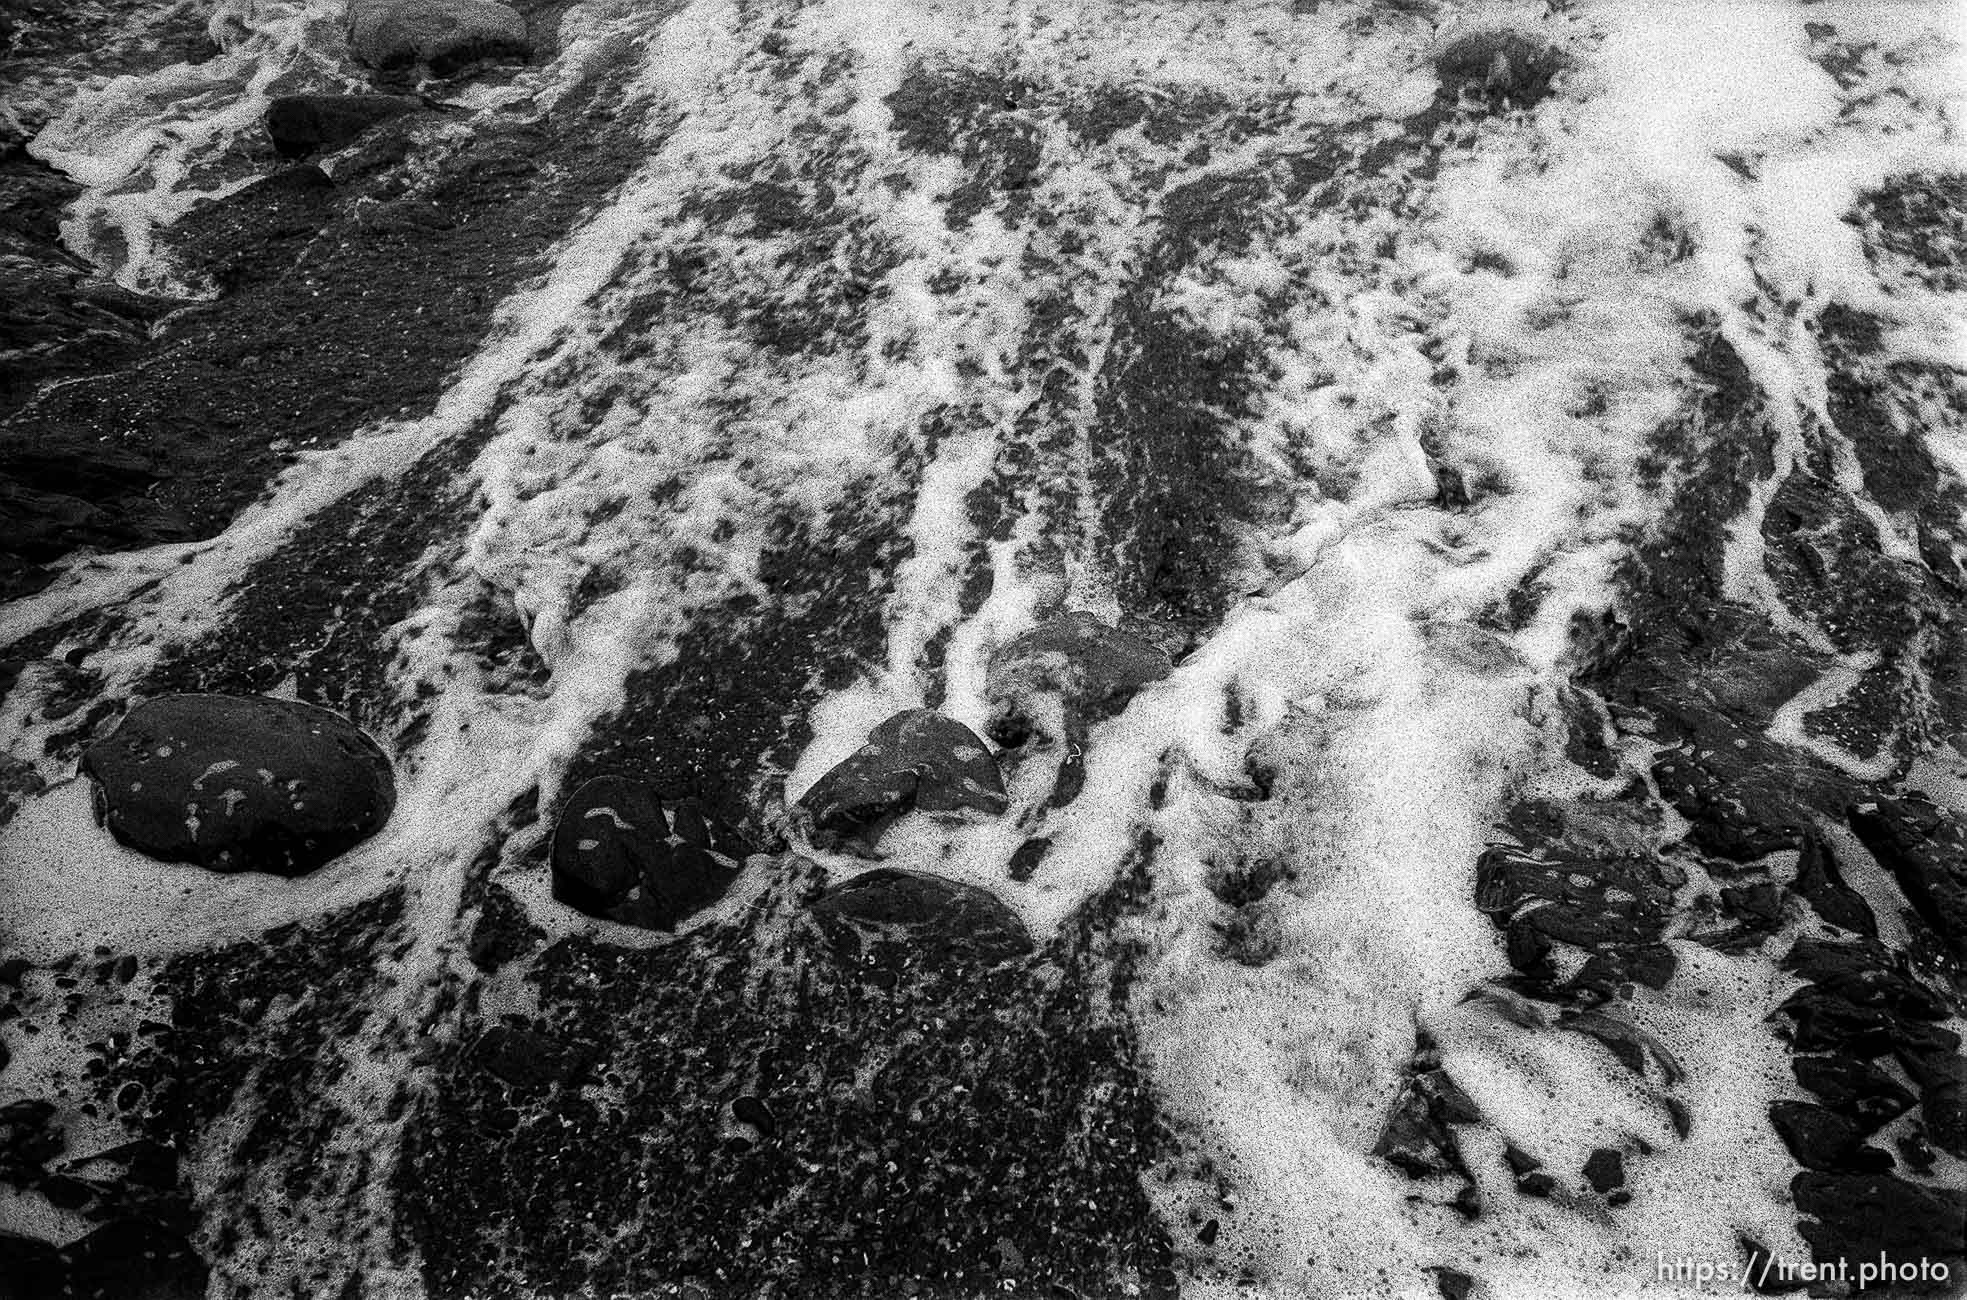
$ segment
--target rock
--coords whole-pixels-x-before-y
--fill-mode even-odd
[[[1791,995],[1776,1011],[1790,1021],[1792,1046],[1798,1053],[1829,1052],[1868,1060],[1891,1052],[1955,1052],[1961,1044],[1958,1035],[1937,1026],[1911,1021],[1886,1009],[1861,1006],[1820,986],[1809,986]]]
[[[185,1300],[206,1294],[209,1269],[185,1235],[161,1224],[133,1218],[109,1222],[60,1247],[0,1232],[0,1294],[24,1297],[143,1297],[147,1300]]]
[[[270,102],[263,121],[276,150],[282,157],[299,158],[320,150],[332,150],[349,143],[380,122],[420,110],[424,103],[416,97],[378,94],[328,95],[324,93],[278,96]]]
[[[1862,1007],[1879,1009],[1908,1019],[1935,1021],[1946,1019],[1949,1014],[1945,1001],[1910,977],[1892,968],[1896,964],[1884,946],[1872,940],[1844,943],[1807,938],[1797,941],[1782,965],[1822,990]]]
[[[1779,1100],[1770,1107],[1770,1121],[1796,1161],[1808,1170],[1872,1173],[1888,1171],[1895,1163],[1886,1152],[1864,1145],[1865,1131],[1855,1122],[1822,1106],[1800,1101]]]
[[[1933,1145],[1958,1158],[1967,1159],[1967,1082],[1955,1080],[1926,1088],[1921,1095],[1920,1103],[1928,1137]]]
[[[1868,1134],[1912,1107],[1914,1095],[1887,1072],[1865,1061],[1832,1056],[1799,1056],[1792,1059],[1792,1068],[1800,1085],[1816,1095],[1823,1105],[1853,1120]]]
[[[929,967],[988,966],[1026,954],[1034,947],[1022,921],[1000,900],[985,890],[926,873],[880,868],[857,875],[827,890],[812,906],[816,916],[848,957],[863,956],[883,965],[912,962]]]
[[[745,848],[726,827],[708,821],[693,800],[677,801],[667,815],[652,787],[626,777],[611,775],[592,779],[581,786],[562,808],[552,843],[551,864],[554,897],[588,915],[655,930],[670,930],[722,896],[735,878]]]
[[[971,810],[996,816],[1008,807],[998,766],[983,741],[965,725],[929,709],[899,711],[872,730],[864,746],[825,774],[799,799],[813,843],[824,850],[843,845],[868,853],[889,825],[912,808],[935,812]]]
[[[1863,897],[1845,883],[1835,857],[1828,844],[1813,829],[1805,831],[1793,888],[1824,920],[1838,927],[1872,937],[1877,933],[1876,919]]]
[[[1532,107],[1550,94],[1552,79],[1567,63],[1560,51],[1525,32],[1506,28],[1471,32],[1454,39],[1436,54],[1435,65],[1444,93],[1452,97],[1465,92],[1524,108]]]
[[[1045,622],[1002,645],[991,658],[986,674],[986,695],[992,711],[987,733],[1006,748],[1021,746],[1034,736],[1047,740],[1066,739],[1092,721],[1118,712],[1142,686],[1170,675],[1173,664],[1164,650],[1136,634],[1102,623],[1091,612],[1075,611]]]
[[[524,61],[532,51],[523,16],[510,6],[490,0],[352,0],[348,16],[349,47],[356,60],[381,71],[422,64],[441,76],[476,60]]]
[[[1623,1186],[1625,1182],[1623,1154],[1610,1148],[1594,1148],[1583,1168],[1583,1173],[1593,1190],[1602,1195],[1610,1194]]]
[[[1562,992],[1606,994],[1627,981],[1663,988],[1678,964],[1670,948],[1661,943],[1669,919],[1672,893],[1651,863],[1638,859],[1588,859],[1565,854],[1540,859],[1513,847],[1496,846],[1485,851],[1477,863],[1475,904],[1506,932],[1506,950],[1513,966],[1537,985],[1554,984],[1559,977],[1549,957],[1553,940],[1589,951],[1591,957],[1564,985]]]
[[[377,744],[346,718],[315,706],[265,697],[178,695],[151,700],[131,710],[113,734],[84,751],[81,769],[95,781],[98,818],[120,842],[163,861],[187,861],[218,871],[265,871],[293,877],[313,871],[380,829],[395,807],[392,765]]]
[[[1802,1172],[1791,1181],[1791,1194],[1798,1212],[1807,1218],[1798,1225],[1817,1262],[1830,1263],[1840,1260],[1884,1261],[1915,1276],[1922,1265],[1945,1264],[1957,1278],[1963,1254],[1967,1254],[1967,1191],[1917,1185],[1885,1173],[1863,1174]],[[1936,1285],[1901,1286],[1904,1291],[1953,1291],[1952,1280]]]
[[[1431,1270],[1435,1275],[1437,1289],[1443,1300],[1466,1300],[1471,1295],[1475,1280],[1472,1276],[1459,1270],[1445,1266],[1435,1266]]]
[[[1036,872],[1039,866],[1052,847],[1052,840],[1045,836],[1038,836],[1027,840],[1015,850],[1008,865],[1008,874],[1013,881],[1028,881]]]
[[[1916,793],[1899,800],[1883,799],[1850,808],[1849,822],[1867,848],[1894,877],[1914,910],[1940,937],[1956,960],[1967,964],[1967,829],[1925,796]]]

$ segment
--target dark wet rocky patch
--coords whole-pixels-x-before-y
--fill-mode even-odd
[[[1713,890],[1653,892],[1591,863],[1570,886],[1619,890],[1620,912],[1731,954],[1762,950],[1801,913],[1838,938],[1801,937],[1781,960],[1802,982],[1773,1010],[1772,1021],[1790,1046],[1801,1096],[1777,1101],[1769,1121],[1801,1169],[1791,1188],[1814,1259],[1957,1260],[1962,1244],[1957,1194],[1918,1182],[1934,1169],[1935,1136],[1956,1134],[1964,1064],[1944,981],[1950,965],[1880,943],[1880,920],[1819,828],[1850,819],[1868,850],[1904,890],[1912,922],[1944,935],[1954,922],[1940,901],[1955,857],[1950,817],[1929,802],[1856,779],[1768,736],[1777,712],[1836,663],[1724,594],[1726,531],[1747,510],[1753,486],[1775,475],[1775,434],[1745,367],[1727,344],[1695,323],[1689,416],[1658,431],[1655,472],[1677,473],[1660,538],[1638,549],[1613,618],[1574,630],[1586,666],[1576,684],[1604,703],[1615,737],[1643,739],[1655,750],[1641,800],[1658,799],[1685,820],[1686,836],[1664,852],[1700,862]],[[1909,402],[1904,379],[1863,359],[1878,343],[1875,325],[1831,313],[1824,322],[1835,430],[1805,429],[1806,453],[1775,488],[1762,522],[1766,570],[1792,612],[1815,623],[1843,654],[1874,653],[1880,665],[1840,702],[1805,718],[1805,729],[1863,755],[1933,733],[1928,697],[1903,685],[1936,676],[1959,588],[1929,565],[1886,558],[1875,528],[1830,470],[1833,434],[1852,440],[1872,499],[1935,530],[1941,490],[1934,465],[1891,408]],[[1565,845],[1574,819],[1564,811],[1515,817],[1514,830]],[[1510,936],[1511,964],[1538,958],[1540,945]],[[1793,874],[1775,867],[1794,851]],[[1478,878],[1494,883],[1496,860]],[[1573,725],[1601,726],[1580,712]]]
[[[758,814],[781,793],[784,774],[812,734],[804,718],[807,707],[826,690],[839,689],[879,660],[885,636],[884,609],[895,571],[911,552],[906,536],[895,524],[905,506],[906,484],[838,507],[817,521],[789,509],[770,530],[772,540],[759,561],[759,584],[772,598],[764,603],[748,593],[700,613],[668,662],[629,674],[623,709],[599,723],[569,772],[570,784],[612,771],[649,782],[664,801],[696,797],[708,811],[763,847],[775,838]]]
[[[1953,814],[1914,792],[1901,799],[1883,799],[1856,804],[1850,812],[1850,823],[1867,849],[1895,879],[1917,917],[1932,929],[1953,963],[1952,974],[1957,984],[1967,980],[1967,830]]]
[[[1480,1123],[1481,1111],[1442,1066],[1433,1041],[1422,1032],[1407,1067],[1405,1080],[1371,1154],[1388,1162],[1412,1180],[1439,1180],[1453,1188],[1450,1203],[1464,1216],[1473,1217],[1480,1212],[1480,1196],[1461,1149],[1456,1126]],[[1529,1175],[1539,1164],[1525,1156],[1520,1173]]]
[[[987,669],[986,694],[992,713],[987,729],[992,739],[1009,749],[1032,742],[1053,743],[1083,736],[1089,725],[1118,713],[1142,687],[1169,675],[1173,667],[1165,651],[1137,633],[1105,623],[1086,611],[1075,611],[1047,620],[1000,646],[992,655]]]
[[[961,723],[926,708],[899,712],[870,731],[866,745],[821,776],[799,799],[814,846],[824,849],[845,846],[869,854],[889,825],[909,811],[1003,813],[1008,805],[996,760],[982,740]]]
[[[215,534],[301,449],[332,445],[369,420],[427,414],[454,367],[476,350],[498,302],[528,275],[589,206],[605,198],[639,157],[632,123],[616,120],[607,87],[582,86],[535,125],[491,124],[425,178],[412,175],[407,143],[388,122],[375,129],[377,151],[334,181],[312,166],[288,170],[189,215],[168,233],[181,262],[225,289],[218,299],[181,313],[137,350],[106,353],[90,371],[121,365],[113,379],[94,373],[38,399],[31,412],[0,419],[0,442],[99,448],[105,456],[142,467],[144,509],[172,523],[169,531],[100,539],[115,544]],[[31,566],[73,546],[97,542],[84,520],[70,533],[56,529],[23,554],[10,537],[1,542],[17,573],[10,594],[48,581]],[[121,486],[77,498],[101,513],[139,491]],[[336,574],[334,580],[359,587],[358,575]]]
[[[1472,31],[1454,39],[1436,55],[1434,62],[1444,95],[1453,98],[1464,96],[1512,108],[1533,108],[1552,93],[1554,80],[1569,64],[1562,51],[1526,32],[1511,28]]]
[[[477,61],[523,61],[533,52],[525,18],[516,8],[493,0],[352,0],[348,13],[349,52],[360,62],[382,71],[423,65],[440,77]]]
[[[184,695],[152,700],[131,710],[113,734],[85,751],[81,769],[94,783],[99,818],[118,841],[159,860],[188,862],[217,871],[262,871],[291,876],[313,871],[379,830],[395,806],[394,776],[388,757],[364,732],[340,716],[305,704],[271,698]]]
[[[539,1012],[441,1068],[416,1120],[396,1187],[433,1296],[676,1289],[733,1298],[771,1286],[814,1297],[878,1294],[972,1295],[1011,1283],[1079,1295],[1173,1295],[1173,1276],[1138,1181],[1166,1143],[1125,1025],[1125,953],[1109,944],[1098,903],[1042,952],[988,938],[1001,908],[949,881],[873,872],[828,891],[824,876],[791,860],[778,886],[736,922],[702,927],[664,947],[631,952],[578,937],[552,945],[531,966]]]
[[[1504,929],[1506,954],[1524,989],[1568,999],[1598,1000],[1612,996],[1622,984],[1664,988],[1678,965],[1673,950],[1661,942],[1672,919],[1673,891],[1685,877],[1669,864],[1641,859],[1588,859],[1556,854],[1542,858],[1499,845],[1486,851],[1477,864],[1475,899],[1477,907]],[[1586,956],[1569,976],[1561,975],[1553,952],[1559,944]]]
[[[963,230],[985,207],[993,207],[1010,227],[1018,225],[1027,206],[1041,156],[1041,137],[1038,118],[1027,110],[1042,92],[1036,83],[977,68],[917,66],[908,71],[898,88],[884,101],[891,112],[899,146],[912,153],[946,155],[960,161],[963,180],[944,199],[946,220],[952,229]]]
[[[1834,1264],[1838,1261],[1885,1262],[1901,1280],[1901,1294],[1954,1294],[1960,1270],[1967,1265],[1967,1192],[1917,1184],[1888,1173],[1853,1174],[1806,1171],[1792,1179],[1791,1194],[1802,1216],[1799,1228],[1818,1263]]]
[[[348,144],[379,123],[422,110],[426,106],[420,98],[383,94],[292,94],[273,98],[264,116],[265,127],[277,153],[286,158],[297,159],[319,151],[331,151]]]
[[[648,784],[619,776],[602,776],[586,782],[563,805],[552,841],[551,866],[554,897],[586,914],[654,930],[671,930],[723,896],[735,879],[747,849],[729,828],[708,818],[695,800],[685,799],[666,807]]]

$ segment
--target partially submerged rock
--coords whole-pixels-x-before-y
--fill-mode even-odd
[[[97,817],[120,842],[160,860],[189,862],[217,871],[264,871],[293,877],[313,871],[379,830],[394,809],[396,794],[391,764],[379,746],[349,719],[312,705],[260,696],[176,695],[149,701],[132,710],[113,734],[86,750],[80,767],[95,782]]]
[[[912,962],[935,967],[959,965],[986,967],[1031,952],[1033,943],[1021,920],[1002,901],[988,891],[928,873],[879,868],[854,877],[826,891],[813,905],[814,913],[839,945],[883,965]]]
[[[349,47],[357,60],[380,71],[424,64],[440,74],[478,59],[525,60],[532,52],[524,17],[512,7],[492,0],[352,0],[349,10]]]
[[[1552,78],[1566,66],[1561,51],[1530,33],[1511,27],[1468,32],[1450,41],[1435,55],[1435,64],[1444,92],[1452,96],[1467,92],[1516,107],[1531,108],[1550,94]]]
[[[810,824],[811,839],[821,849],[845,845],[868,852],[890,824],[911,809],[938,812],[972,810],[992,815],[1002,813],[1008,805],[997,764],[984,742],[964,725],[929,709],[900,711],[872,730],[864,747],[823,775],[798,801]]]
[[[1101,718],[1120,711],[1139,689],[1172,673],[1172,661],[1163,649],[1135,633],[1102,622],[1090,612],[1074,611],[1050,620],[1009,641],[992,656],[987,670],[986,693],[992,711],[987,730],[991,738],[1007,748],[1023,745],[1035,735],[1055,741]]]
[[[594,778],[581,786],[563,807],[552,842],[551,866],[554,897],[588,915],[655,930],[670,930],[722,896],[735,878],[744,848],[726,827],[711,824],[693,800],[676,801],[667,812],[652,787],[626,777],[611,775]]]
[[[378,94],[331,95],[327,94],[279,95],[270,102],[263,121],[277,152],[287,158],[303,157],[320,150],[333,150],[351,142],[374,125],[422,109],[423,101],[413,96]]]
[[[1499,845],[1484,852],[1477,865],[1476,905],[1505,931],[1509,963],[1537,988],[1558,985],[1561,979],[1552,956],[1554,942],[1589,952],[1585,965],[1561,983],[1566,994],[1604,995],[1626,981],[1663,988],[1678,964],[1671,949],[1661,942],[1671,918],[1672,884],[1656,864],[1642,859],[1589,859],[1567,855],[1538,858],[1513,848]]]

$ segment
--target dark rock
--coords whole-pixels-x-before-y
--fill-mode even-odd
[[[1513,1144],[1506,1144],[1504,1154],[1506,1162],[1514,1174],[1519,1177],[1543,1167],[1542,1161],[1524,1152]]]
[[[1807,1102],[1781,1100],[1771,1104],[1770,1120],[1793,1157],[1807,1170],[1880,1173],[1894,1166],[1891,1157],[1883,1151],[1864,1145],[1865,1131],[1850,1119],[1824,1107]]]
[[[1772,930],[1780,928],[1783,920],[1783,888],[1767,881],[1739,887],[1724,887],[1720,892],[1723,911],[1755,930]]]
[[[1810,1282],[1796,1278],[1794,1268],[1785,1268],[1782,1260],[1756,1239],[1745,1234],[1738,1234],[1738,1242],[1745,1255],[1742,1275],[1744,1286],[1758,1294],[1785,1294],[1803,1289]]]
[[[1832,850],[1814,830],[1809,830],[1803,838],[1794,888],[1824,920],[1835,926],[1873,937],[1877,934],[1876,919],[1863,897],[1846,884]]]
[[[394,808],[395,788],[390,762],[373,740],[341,715],[308,705],[265,697],[182,695],[152,700],[133,709],[110,737],[87,748],[81,769],[96,782],[98,817],[120,842],[163,861],[186,861],[219,871],[258,870],[289,876],[307,874],[380,829]]]
[[[1531,108],[1549,95],[1553,78],[1566,66],[1563,53],[1525,33],[1508,29],[1471,32],[1453,41],[1435,57],[1435,65],[1444,93],[1452,98],[1464,92],[1520,108]]]
[[[862,748],[824,774],[798,801],[810,823],[812,840],[818,848],[848,846],[867,853],[887,826],[912,808],[935,812],[972,810],[992,815],[1002,813],[1008,805],[997,763],[981,739],[965,725],[931,710],[919,709],[900,711],[873,729]]]
[[[320,150],[334,150],[352,141],[379,122],[421,110],[423,103],[417,97],[376,94],[333,95],[306,94],[276,96],[269,104],[264,120],[267,132],[280,156],[296,159]]]
[[[1860,1007],[1875,1008],[1915,1020],[1937,1021],[1949,1017],[1945,1001],[1910,977],[1893,968],[1897,963],[1882,945],[1872,940],[1844,943],[1806,938],[1798,941],[1785,958],[1782,966],[1814,984],[1817,989],[1843,998]]]
[[[551,864],[554,898],[592,916],[655,930],[670,930],[721,897],[737,876],[737,864],[725,849],[738,847],[726,829],[712,826],[692,801],[676,802],[667,816],[652,787],[621,776],[601,776],[584,783],[562,808],[552,843]]]
[[[1816,1095],[1823,1105],[1856,1122],[1863,1132],[1870,1133],[1909,1109],[1914,1104],[1914,1095],[1888,1073],[1866,1061],[1835,1056],[1799,1056],[1792,1059],[1792,1067],[1800,1085]]]
[[[1164,649],[1133,633],[1101,622],[1093,614],[1077,610],[1041,624],[1006,643],[991,656],[986,679],[986,693],[992,712],[987,734],[1005,748],[1021,746],[1036,735],[1047,741],[1070,738],[1048,735],[1041,697],[1055,696],[1063,710],[1067,733],[1121,710],[1142,686],[1170,675],[1173,665]]]
[[[1455,1173],[1462,1167],[1459,1149],[1452,1134],[1435,1114],[1428,1094],[1410,1080],[1398,1097],[1372,1153],[1398,1168],[1412,1178],[1425,1178]]]
[[[1921,1265],[1946,1264],[1957,1277],[1962,1255],[1967,1253],[1967,1191],[1921,1186],[1886,1173],[1866,1174],[1803,1172],[1792,1179],[1791,1194],[1799,1214],[1807,1217],[1798,1226],[1816,1261],[1861,1260],[1870,1263],[1883,1257],[1889,1265],[1917,1272]],[[1952,1280],[1938,1286],[1901,1286],[1904,1291],[1953,1291]]]
[[[1917,1173],[1924,1175],[1931,1172],[1936,1162],[1936,1153],[1917,1126],[1895,1138],[1895,1145],[1908,1166]]]
[[[1520,1177],[1516,1184],[1518,1190],[1525,1195],[1540,1198],[1547,1198],[1555,1192],[1557,1187],[1555,1178],[1546,1172],[1534,1171]]]
[[[349,9],[349,47],[356,60],[381,71],[425,64],[441,76],[477,60],[524,61],[533,51],[523,16],[510,6],[490,0],[354,0]]]
[[[1683,1076],[1682,1067],[1669,1049],[1654,1036],[1623,1020],[1598,1009],[1565,1012],[1556,1023],[1561,1028],[1589,1036],[1600,1042],[1631,1072],[1643,1078],[1647,1074],[1646,1063],[1649,1058],[1656,1063],[1665,1082],[1670,1085],[1679,1082]]]
[[[1956,1080],[1929,1087],[1922,1093],[1920,1103],[1928,1137],[1933,1145],[1958,1158],[1967,1159],[1967,1083]]]
[[[472,1048],[471,1055],[475,1063],[498,1079],[517,1089],[538,1089],[569,1080],[578,1072],[579,1064],[559,1043],[545,1035],[523,1027],[500,1025],[489,1029]]]
[[[1029,881],[1052,846],[1051,838],[1040,836],[1025,841],[1013,854],[1008,866],[1008,874],[1013,881]]]
[[[1885,799],[1852,807],[1849,822],[1867,848],[1894,877],[1916,913],[1939,935],[1956,961],[1967,963],[1967,829],[1926,797],[1915,793],[1899,800]]]
[[[51,1122],[58,1111],[53,1103],[39,1099],[24,1099],[0,1107],[0,1170],[22,1170],[41,1166],[65,1149],[66,1139],[63,1129]]]
[[[1435,1275],[1437,1289],[1443,1300],[1468,1300],[1473,1288],[1475,1279],[1471,1275],[1446,1266],[1436,1266],[1431,1270]]]
[[[1612,1149],[1600,1147],[1594,1148],[1583,1169],[1583,1173],[1593,1190],[1601,1194],[1607,1194],[1623,1186],[1625,1181],[1624,1159],[1622,1153]]]
[[[1492,846],[1477,862],[1475,901],[1506,933],[1506,950],[1513,966],[1538,983],[1554,980],[1554,969],[1548,959],[1551,941],[1562,942],[1593,954],[1566,986],[1566,992],[1608,995],[1621,983],[1634,982],[1662,988],[1678,966],[1672,950],[1660,942],[1670,917],[1671,893],[1656,865],[1639,859],[1590,859],[1564,854],[1541,859],[1514,847]]]
[[[777,1128],[775,1117],[762,1100],[755,1096],[745,1095],[733,1100],[732,1111],[735,1118],[755,1129],[766,1138],[774,1136]]]
[[[1751,774],[1716,770],[1715,765],[1727,762],[1714,751],[1706,751],[1701,759],[1684,750],[1667,751],[1654,765],[1652,773],[1663,795],[1690,824],[1689,839],[1700,850],[1742,863],[1799,846],[1808,823],[1806,814],[1787,796],[1762,798]]]
[[[812,905],[815,915],[850,956],[867,956],[882,965],[913,962],[932,967],[993,965],[1031,952],[1033,944],[1022,922],[1006,905],[987,891],[929,874],[877,867],[830,888]]]
[[[206,1294],[208,1268],[183,1232],[141,1219],[121,1219],[96,1228],[81,1238],[62,1247],[0,1233],[0,1294],[30,1300],[42,1297],[140,1297],[144,1300],[196,1300]]]
[[[1942,1028],[1908,1020],[1886,1009],[1860,1006],[1820,986],[1810,986],[1791,995],[1776,1011],[1791,1023],[1791,1043],[1797,1052],[1830,1052],[1871,1059],[1893,1051],[1950,1053],[1959,1050],[1959,1036]]]

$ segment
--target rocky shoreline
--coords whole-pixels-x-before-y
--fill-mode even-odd
[[[1451,5],[1321,4],[1193,18],[1258,65],[1301,40],[1335,69],[1273,90],[1219,67],[1163,76],[1189,18],[1099,11],[986,56],[936,42],[936,19],[752,6],[360,1],[294,8],[298,44],[111,4],[89,21],[34,9],[0,54],[25,87],[239,61],[231,102],[264,104],[211,169],[223,192],[155,230],[178,293],[125,287],[73,244],[93,190],[35,156],[55,101],[20,112],[0,167],[0,573],[0,1295],[1062,1296],[1623,1294],[1654,1275],[1644,1246],[1683,1218],[1736,1288],[1792,1292],[1799,1267],[1877,1260],[1918,1278],[1884,1294],[1948,1294],[1967,1265],[1967,668],[1960,646],[1967,379],[1907,338],[1959,313],[1964,182],[1944,169],[1889,171],[1837,217],[1873,280],[1800,289],[1775,253],[1735,256],[1673,202],[1548,240],[1495,217],[1561,171],[1619,23],[1565,6],[1484,26]],[[1860,124],[1919,55],[1846,35],[1826,8],[1791,41]],[[1748,187],[1771,150],[1717,158]]]

